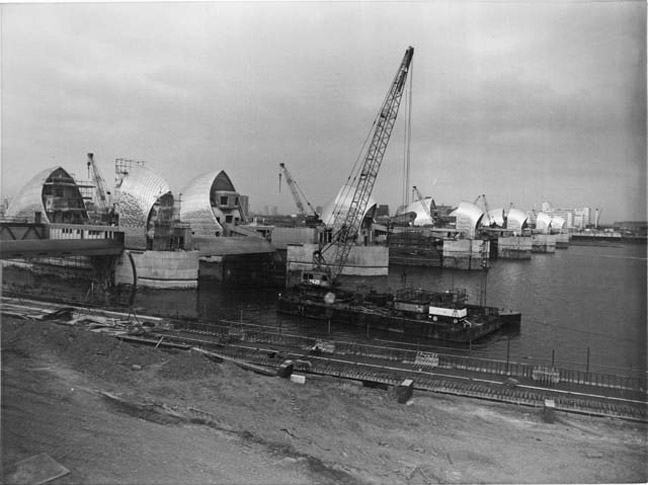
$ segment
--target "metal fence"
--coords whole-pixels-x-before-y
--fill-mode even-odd
[[[268,331],[248,324],[232,322],[228,325],[193,322],[177,322],[176,328],[212,335],[226,342],[241,341],[249,343],[259,343],[283,346],[304,351],[319,352],[352,358],[387,361],[426,371],[440,370],[487,374],[517,379],[545,386],[556,386],[562,384],[582,385],[646,393],[645,379],[546,366],[432,352],[428,352],[352,342],[328,340]]]

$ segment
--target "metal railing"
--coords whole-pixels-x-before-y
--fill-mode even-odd
[[[501,376],[522,380],[540,385],[552,387],[563,385],[579,385],[646,393],[646,380],[638,378],[538,365],[432,352],[422,352],[415,350],[373,345],[356,342],[336,341],[267,331],[245,323],[215,324],[192,322],[176,322],[176,329],[188,330],[233,340],[239,340],[245,342],[278,345],[306,350],[312,350],[325,345],[328,352],[339,356],[386,361],[403,364],[411,368],[432,371],[436,368],[445,371],[471,372]]]

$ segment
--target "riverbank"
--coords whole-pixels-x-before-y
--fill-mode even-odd
[[[546,424],[536,410],[430,394],[417,394],[408,405],[398,404],[394,392],[367,388],[330,378],[308,378],[305,385],[251,373],[225,363],[218,364],[194,353],[133,346],[108,336],[54,323],[2,318],[2,351],[3,467],[6,483],[15,462],[45,452],[71,471],[55,483],[491,483],[584,483],[645,482],[645,426],[620,420],[559,415],[556,423]]]

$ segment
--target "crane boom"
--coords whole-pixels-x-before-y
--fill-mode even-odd
[[[284,163],[280,163],[279,165],[283,172],[287,183],[291,191],[294,200],[296,204],[300,214],[305,214],[304,206],[298,191],[294,180]]]
[[[295,180],[290,173],[286,167],[284,163],[279,163],[280,167],[282,170],[292,194],[294,200],[296,204],[300,214],[305,215],[306,213],[302,200],[303,197],[304,202],[305,201],[313,215],[317,218],[319,218],[319,215],[310,202]],[[281,180],[281,172],[280,174],[280,182]]]
[[[347,210],[337,210],[334,217],[331,241],[327,243],[320,243],[319,249],[314,253],[314,261],[317,266],[327,271],[332,281],[340,274],[345,265],[354,240],[359,232],[375,182],[396,120],[413,55],[414,50],[412,46],[408,47],[384,101],[373,124],[373,133],[371,141],[364,157],[360,172],[354,181],[355,189],[350,203]],[[333,252],[331,257],[328,252]]]
[[[105,182],[95,162],[93,157],[93,153],[88,153],[87,156],[88,159],[87,163],[88,167],[92,172],[92,177],[95,184],[97,197],[97,204],[102,212],[107,212],[109,204],[108,197],[108,192],[106,188]]]

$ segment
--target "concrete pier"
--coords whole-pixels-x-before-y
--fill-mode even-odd
[[[498,258],[505,259],[530,259],[532,251],[532,238],[529,236],[511,236],[507,237],[498,237]]]
[[[556,247],[556,236],[548,234],[534,234],[532,237],[532,253],[555,253]]]
[[[198,251],[131,251],[136,268],[138,286],[162,289],[192,289],[198,287],[199,255]],[[133,284],[133,274],[130,262],[127,254],[122,253],[117,261],[115,269],[115,284]]]
[[[489,258],[490,246],[489,241],[480,239],[444,239],[443,244],[443,268],[452,268],[466,270],[483,270],[483,260]]]
[[[389,268],[389,249],[384,246],[355,246],[351,248],[346,265],[343,269],[341,274],[347,276],[387,276]],[[313,269],[313,252],[318,249],[318,245],[314,244],[304,244],[294,245],[288,244],[286,248],[286,284],[290,286],[301,281],[302,271]]]

